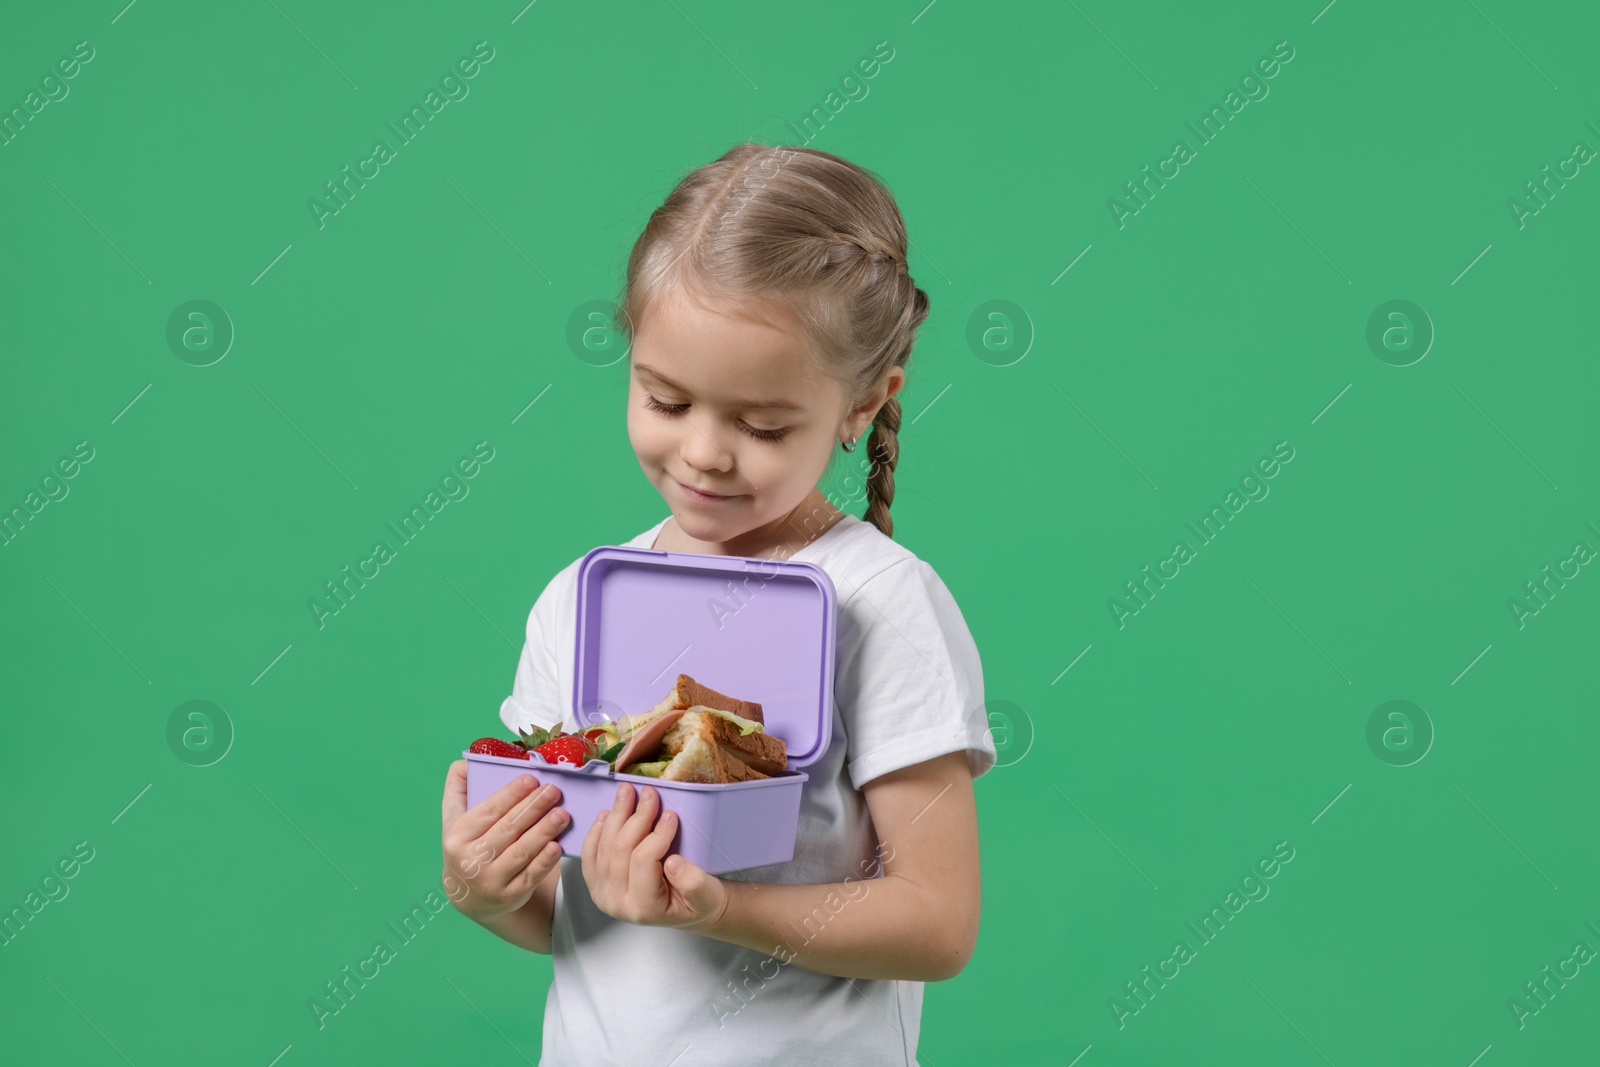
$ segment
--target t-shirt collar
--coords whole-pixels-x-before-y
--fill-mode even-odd
[[[843,527],[861,523],[861,519],[847,512],[836,522],[820,535],[796,549],[787,559],[792,560],[799,559],[814,551]],[[653,546],[670,514],[638,537],[633,543],[635,547],[649,548]]]

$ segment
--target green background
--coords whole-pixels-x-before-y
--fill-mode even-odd
[[[573,313],[614,295],[633,237],[679,176],[746,138],[832,150],[882,175],[909,221],[912,271],[933,302],[904,394],[895,536],[939,570],[977,638],[1003,763],[978,783],[984,897],[979,951],[961,976],[926,988],[922,1063],[1533,1065],[1593,1058],[1600,1026],[1600,968],[1586,966],[1521,1027],[1508,1002],[1583,942],[1599,950],[1600,863],[1594,854],[1600,580],[1588,565],[1522,624],[1508,602],[1582,543],[1600,550],[1594,322],[1600,176],[1590,164],[1520,226],[1508,200],[1600,133],[1595,9],[1570,2],[1527,15],[1510,3],[1137,5],[745,4],[180,4],[111,1],[14,10],[0,39],[0,105],[9,112],[80,39],[96,54],[0,154],[3,231],[0,506],[9,512],[82,440],[95,456],[0,552],[5,725],[2,908],[15,908],[80,840],[95,856],[0,954],[8,1060],[100,1063],[536,1062],[549,962],[500,942],[447,908],[321,1031],[306,1003],[439,885],[438,798],[447,764],[471,737],[498,731],[528,609],[550,575],[591,547],[627,539],[666,514],[627,446],[624,364],[567,343]],[[496,457],[345,609],[319,629],[306,605],[481,440]],[[323,228],[306,205],[481,40],[495,58]],[[194,367],[167,345],[168,318],[192,299],[218,304],[237,334],[224,359]],[[168,747],[168,721],[191,699],[218,704],[235,736],[218,762],[192,767]],[[1424,358],[1401,367],[1367,344],[1368,318],[1397,298],[1419,305],[1436,335]],[[1256,900],[1203,948],[1188,930],[1280,841],[1296,850]],[[1210,545],[1187,531],[1281,441],[1295,452]],[[1283,40],[1295,54],[1209,145],[1188,130]],[[1368,745],[1368,719],[1390,699],[1418,705],[1435,735],[1423,758]],[[1196,156],[1120,228],[1107,202],[1182,138]],[[895,54],[808,142],[791,129],[883,40]],[[1183,538],[1196,557],[1120,627],[1109,602]],[[1197,955],[1121,1027],[1110,1001],[1183,939]]]

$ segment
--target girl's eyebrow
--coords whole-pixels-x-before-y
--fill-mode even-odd
[[[734,401],[733,406],[744,409],[775,409],[799,412],[804,410],[803,406],[784,400],[746,401]],[[641,364],[634,364],[633,368],[636,373],[649,377],[671,389],[687,394],[688,390],[660,374],[652,368]]]

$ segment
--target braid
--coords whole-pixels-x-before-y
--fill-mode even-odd
[[[893,522],[889,512],[894,495],[894,470],[898,457],[898,444],[897,433],[901,420],[901,409],[896,397],[890,396],[882,406],[876,416],[868,442],[868,456],[870,463],[870,472],[867,482],[867,506],[863,517],[887,536],[893,537]]]
[[[893,537],[893,523],[889,510],[894,496],[894,473],[899,453],[898,435],[902,411],[898,397],[890,395],[877,412],[868,441],[869,475],[867,481],[867,506],[863,517],[887,536]],[[888,342],[897,350],[892,358],[892,365],[904,367],[910,355],[917,331],[929,313],[930,303],[926,293],[917,286],[908,274],[902,273],[903,284],[910,287],[909,299],[904,301],[899,322]]]

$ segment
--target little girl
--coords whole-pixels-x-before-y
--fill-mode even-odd
[[[933,568],[893,540],[890,514],[904,368],[930,304],[907,271],[905,226],[892,196],[870,172],[819,149],[742,144],[687,175],[653,214],[632,251],[616,319],[629,343],[628,436],[644,473],[671,514],[624,544],[680,552],[808,561],[826,570],[838,595],[831,745],[807,770],[793,861],[717,877],[667,851],[677,827],[652,786],[625,784],[570,858],[555,839],[568,827],[556,784],[524,775],[467,811],[464,760],[451,765],[444,796],[444,884],[458,910],[509,942],[554,958],[544,1016],[542,1065],[915,1065],[924,985],[960,973],[976,946],[981,888],[973,784],[996,760],[984,713],[980,658],[956,602]],[[532,608],[512,692],[500,709],[507,729],[580,728],[572,709],[577,559],[554,576]],[[836,444],[852,454],[869,426],[866,518],[841,512],[817,489]]]

